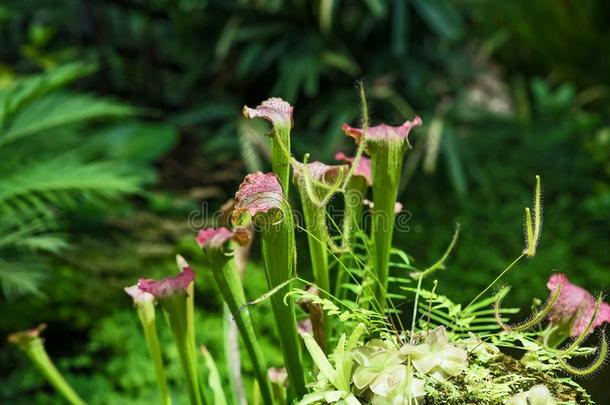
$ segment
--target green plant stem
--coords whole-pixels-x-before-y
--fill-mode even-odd
[[[330,291],[330,284],[328,262],[328,242],[329,238],[328,231],[326,224],[326,211],[325,207],[317,207],[309,198],[304,185],[300,183],[299,190],[301,197],[310,256],[314,282],[320,291]],[[327,347],[327,340],[331,335],[331,318],[325,313],[323,314],[324,334],[324,339],[323,346]]]
[[[348,275],[347,272],[354,266],[355,262],[351,247],[355,239],[355,232],[361,227],[361,223],[363,206],[363,201],[366,194],[367,186],[366,179],[357,176],[351,178],[348,184],[344,195],[345,205],[345,211],[342,235],[345,244],[349,251],[342,255],[341,260],[344,266],[339,266],[336,280],[334,293],[340,299],[344,299],[346,290],[342,287]]]
[[[289,192],[291,160],[290,151],[290,132],[291,130],[290,123],[278,123],[274,123],[274,134],[272,142],[272,170],[279,178],[285,197],[288,198]]]
[[[519,256],[505,269],[479,294],[465,307],[463,311],[467,310],[470,306],[474,304],[477,300],[493,287],[505,274],[525,256],[525,253],[523,253]]]
[[[226,302],[223,306],[223,330],[225,363],[227,364],[227,371],[230,387],[232,403],[238,405],[247,405],[241,372],[241,362],[239,350],[238,331],[236,323],[233,320],[233,316]]]
[[[188,342],[191,347],[191,350],[196,351],[194,320],[194,283],[192,283],[187,287],[186,310],[186,324],[187,330]]]
[[[270,289],[280,285],[296,275],[295,267],[296,255],[294,236],[294,226],[291,209],[285,201],[282,211],[284,217],[279,223],[265,224],[262,233],[262,251],[268,285]],[[290,381],[291,390],[295,397],[301,398],[306,392],[300,340],[297,330],[296,317],[294,303],[291,298],[284,304],[284,297],[290,290],[290,282],[271,296],[271,302],[285,365]]]
[[[194,365],[197,366],[197,349],[195,333],[194,310],[194,296],[195,292],[194,283],[192,283],[187,287],[186,310],[186,315],[187,337],[188,349],[192,356]],[[200,395],[204,400],[204,402],[210,403],[212,402],[204,385],[199,384]],[[197,380],[199,383],[199,376],[197,373]]]
[[[68,403],[75,405],[84,405],[86,403],[76,392],[65,379],[56,367],[46,352],[42,339],[37,337],[27,343],[21,348],[39,371],[41,372],[48,381],[64,398]]]
[[[326,225],[326,213],[325,209],[318,208],[310,202],[307,196],[301,195],[304,216],[311,262],[314,279],[315,284],[321,289],[325,291],[330,291],[329,286],[330,284],[328,270],[328,258],[327,249],[328,231]]]
[[[371,230],[373,245],[373,271],[376,279],[373,285],[373,293],[379,302],[380,310],[384,310],[387,304],[386,300],[387,292],[387,282],[389,274],[389,261],[394,227],[395,207],[403,159],[406,148],[402,142],[392,141],[369,144],[372,156],[372,169],[374,205]]]
[[[285,389],[279,384],[273,384],[273,389],[274,395],[279,405],[285,405],[286,401],[284,393],[285,393]]]
[[[241,282],[238,275],[234,260],[228,260],[224,265],[216,260],[212,265],[212,270],[215,282],[223,297],[231,313],[235,314],[235,321],[242,337],[243,342],[249,355],[259,386],[263,400],[265,404],[274,404],[271,385],[268,376],[266,364],[263,353],[258,343],[255,331],[247,307],[245,310],[239,311],[246,301]]]
[[[162,404],[167,405],[171,405],[172,402],[167,383],[166,373],[162,358],[161,350],[156,329],[155,318],[155,309],[153,300],[149,300],[136,303],[137,312],[142,325],[149,353],[151,357],[155,371],[156,378],[162,400]]]
[[[419,303],[419,298],[421,291],[423,277],[419,277],[417,285],[413,310],[411,327],[409,339],[409,343],[413,345],[417,316],[417,311]],[[409,365],[410,367],[410,362]]]
[[[367,145],[365,134],[368,129],[368,107],[363,82],[359,80],[358,85],[359,96],[361,105],[362,123],[362,133],[363,135],[357,149],[356,154],[350,165],[350,169],[344,179],[343,186],[340,191],[345,192],[354,174],[360,163],[360,161],[366,149]]]
[[[345,214],[343,228],[343,238],[349,245],[353,242],[355,232],[361,228],[363,204],[368,186],[364,177],[352,177],[346,188],[345,195]]]
[[[211,404],[212,402],[207,399],[200,387],[197,367],[196,352],[190,336],[189,323],[187,313],[188,313],[187,294],[175,294],[163,298],[159,300],[175,340],[178,351],[181,366],[185,375],[186,383],[190,401],[192,405],[198,405]]]
[[[262,233],[262,250],[268,285],[271,290],[296,275],[296,254],[294,236],[294,225],[292,215],[292,211],[288,202],[290,171],[292,158],[290,151],[290,135],[291,123],[275,122],[274,127],[275,134],[272,145],[272,170],[277,175],[282,186],[285,198],[282,209],[283,219],[278,223],[267,223]],[[295,397],[301,398],[306,392],[300,342],[297,330],[294,302],[290,300],[284,305],[284,296],[290,291],[290,284],[288,284],[271,297],[271,302],[285,365],[291,384],[291,390]]]

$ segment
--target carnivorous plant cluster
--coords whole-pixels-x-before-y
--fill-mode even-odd
[[[564,274],[551,274],[548,284],[550,296],[527,320],[512,325],[509,318],[519,310],[501,305],[510,288],[493,289],[507,272],[515,268],[522,259],[535,257],[541,236],[542,218],[541,179],[537,175],[533,207],[525,210],[525,247],[522,253],[465,306],[435,292],[439,282],[431,277],[444,269],[459,236],[459,226],[438,262],[419,269],[405,251],[392,245],[401,206],[397,200],[403,162],[410,148],[409,136],[424,124],[417,115],[399,125],[369,125],[365,95],[361,85],[360,94],[363,120],[360,128],[344,124],[343,131],[356,142],[353,157],[341,151],[335,155],[339,165],[310,160],[309,154],[298,160],[290,150],[294,107],[280,98],[270,98],[255,108],[244,107],[244,115],[251,119],[263,118],[271,123],[272,172],[248,174],[237,190],[228,223],[200,230],[194,239],[201,249],[204,267],[196,270],[178,255],[178,274],[159,280],[143,278],[127,289],[137,310],[158,384],[161,404],[177,402],[166,377],[164,349],[158,341],[156,314],[159,307],[174,338],[190,404],[197,405],[239,403],[278,404],[295,403],[302,404],[525,404],[592,403],[587,393],[569,377],[587,376],[602,367],[608,351],[603,325],[610,320],[610,305],[570,282]],[[255,378],[253,392],[232,397],[234,378],[225,383],[215,366],[216,353],[211,353],[195,339],[195,287],[201,273],[209,272],[241,336],[242,357],[248,356]],[[38,329],[14,334],[8,339],[24,351],[58,391],[70,404],[84,403],[47,357]],[[254,238],[259,238],[268,292],[260,297],[246,297],[236,254]],[[269,299],[284,364],[271,364],[259,342],[259,329],[255,321],[256,304]],[[589,365],[579,369],[569,362],[573,357],[596,355]],[[585,340],[597,327],[601,339],[597,347],[584,347]],[[296,233],[306,234],[307,252],[297,248]],[[502,347],[524,352],[519,360],[503,353]],[[330,214],[329,206],[343,206],[342,218]],[[303,221],[293,214],[301,208]],[[404,304],[414,304],[407,312]]]

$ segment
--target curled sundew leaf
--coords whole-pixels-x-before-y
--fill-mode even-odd
[[[608,343],[605,335],[605,331],[602,329],[601,333],[599,346],[597,348],[597,353],[596,358],[592,361],[590,365],[581,368],[570,365],[562,356],[558,356],[558,360],[564,370],[578,377],[586,377],[591,375],[598,371],[605,363],[608,356]]]
[[[549,389],[544,385],[535,385],[527,391],[519,393],[515,395],[509,399],[503,404],[507,405],[554,405],[558,403],[553,397]]]
[[[232,215],[232,220],[234,224],[241,225],[260,214],[270,214],[275,213],[276,219],[280,220],[282,216],[282,210],[287,204],[281,185],[277,177],[274,173],[269,173],[255,172],[246,176],[235,195],[235,208]],[[248,215],[244,219],[244,214]]]
[[[36,327],[32,328],[22,331],[11,333],[7,338],[8,342],[16,345],[21,348],[23,348],[33,341],[40,338],[40,333],[47,328],[47,323],[42,323]]]
[[[567,327],[571,336],[581,336],[592,319],[592,323],[588,333],[605,322],[610,322],[610,306],[607,302],[600,301],[598,310],[596,312],[596,300],[588,291],[581,287],[571,283],[565,274],[557,273],[550,276],[547,286],[550,290],[554,290],[557,286],[561,286],[561,293],[558,299],[553,306],[549,314],[549,319],[552,325],[562,328]]]
[[[397,141],[404,141],[410,149],[408,138],[410,130],[414,127],[421,125],[423,120],[417,115],[413,120],[404,122],[401,126],[391,126],[383,124],[367,128],[364,132],[367,144],[370,143]],[[363,131],[361,128],[352,127],[345,123],[342,128],[345,134],[353,138],[358,145],[362,141]]]
[[[494,306],[494,316],[496,321],[501,328],[506,331],[513,331],[515,332],[529,330],[546,319],[553,306],[559,298],[561,291],[561,286],[559,284],[551,296],[550,296],[542,307],[525,320],[511,325],[506,324],[502,320],[501,307],[501,303],[506,294],[498,294]]]
[[[246,118],[262,118],[272,123],[274,126],[279,125],[292,126],[293,107],[287,102],[280,98],[274,97],[264,101],[255,108],[244,106],[243,113]]]
[[[354,176],[358,176],[363,177],[366,181],[368,186],[372,186],[371,161],[369,157],[361,156],[358,162],[358,164],[354,170]],[[349,164],[353,164],[356,158],[354,157],[349,157],[342,152],[337,152],[335,155],[335,160],[344,162]]]
[[[601,307],[602,301],[602,295],[600,294],[596,302],[594,307],[593,312],[586,325],[583,329],[580,335],[577,336],[566,348],[559,350],[554,351],[562,355],[566,355],[572,352],[579,347],[585,340],[589,334],[593,329],[594,322],[596,319]]]
[[[143,291],[151,294],[157,298],[161,298],[171,296],[175,294],[186,294],[188,286],[194,281],[195,275],[191,267],[185,267],[177,276],[165,278],[158,280],[141,278],[138,283],[138,287]]]

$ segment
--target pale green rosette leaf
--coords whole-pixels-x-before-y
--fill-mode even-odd
[[[450,343],[444,326],[439,326],[428,334],[423,344],[416,345],[406,344],[401,349],[401,353],[405,356],[410,356],[413,365],[419,372],[430,375],[440,380],[460,374],[464,370],[467,365],[467,352],[462,348],[456,346]]]
[[[556,405],[557,403],[550,391],[546,386],[542,385],[535,385],[527,391],[517,394],[505,402],[505,405]]]

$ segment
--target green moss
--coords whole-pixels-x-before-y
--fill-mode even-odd
[[[521,362],[505,354],[499,354],[487,363],[483,364],[475,358],[469,358],[470,364],[465,372],[454,378],[444,381],[438,381],[433,378],[426,377],[426,391],[428,403],[434,405],[461,405],[465,404],[500,405],[513,395],[525,391],[538,384],[542,384],[548,387],[558,402],[566,404],[593,404],[590,398],[582,388],[569,378],[563,378],[551,373],[526,368]]]

